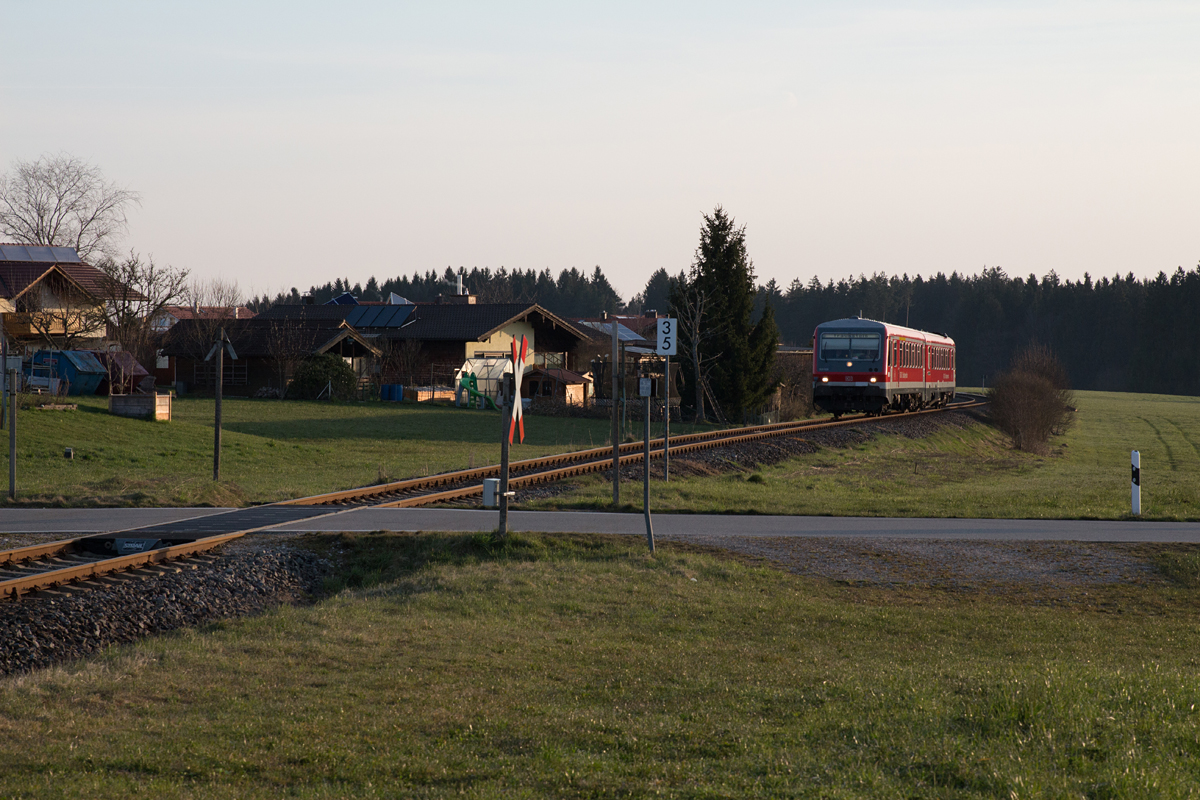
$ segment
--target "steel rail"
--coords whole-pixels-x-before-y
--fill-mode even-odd
[[[490,465],[484,467],[441,473],[431,476],[355,488],[277,502],[271,505],[324,505],[353,500],[361,500],[409,490],[420,490],[498,476],[499,465]],[[676,452],[676,446],[713,440],[725,441],[731,437],[753,432],[762,432],[780,435],[830,424],[851,424],[873,419],[864,415],[827,423],[809,421],[776,423],[679,435],[671,438],[671,453]],[[516,461],[510,464],[510,471],[539,470],[547,466],[606,459],[611,463],[611,447],[599,447]],[[640,453],[644,446],[642,442],[620,444],[621,453]],[[661,454],[663,438],[651,439],[651,446]]]
[[[84,537],[77,538],[18,548],[4,551],[0,551],[0,564],[16,563],[47,556],[70,550],[74,544]]]
[[[899,419],[900,415],[888,417],[858,417],[827,422],[812,422],[798,426],[785,423],[722,431],[719,438],[706,433],[700,441],[685,441],[677,445],[674,438],[669,450],[674,455],[781,436],[797,432],[849,426],[867,421],[880,421],[886,419]],[[509,477],[510,488],[553,482],[590,473],[603,471],[612,468],[611,450],[606,447],[578,453],[603,453],[604,457],[574,465]],[[482,485],[469,486],[370,504],[373,508],[399,508],[424,506],[481,495]],[[905,413],[904,417],[920,416],[983,405],[979,400],[957,405]],[[624,466],[642,463],[644,456],[640,444],[635,443],[628,453],[619,456],[619,466]],[[650,454],[652,459],[661,458],[663,452],[659,438],[659,447]],[[515,462],[512,466],[519,464],[532,465],[547,459],[532,459],[522,462]],[[421,478],[402,483],[412,484],[409,488],[418,489]],[[456,473],[444,473],[448,477]]]
[[[41,589],[53,588],[97,576],[172,560],[205,551],[243,535],[243,531],[201,538],[194,541],[137,553],[92,561],[73,566],[49,570],[17,578],[0,581],[0,598],[16,600],[22,594]],[[58,545],[70,545],[81,540],[75,539],[61,542],[3,552],[0,556]]]

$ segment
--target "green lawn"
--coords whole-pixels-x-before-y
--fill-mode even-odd
[[[884,434],[856,447],[828,448],[752,472],[712,477],[672,478],[669,484],[651,482],[651,508],[663,512],[1019,518],[1123,518],[1130,513],[1130,450],[1141,450],[1143,518],[1159,520],[1200,520],[1200,397],[1078,392],[1075,420],[1064,436],[1052,439],[1050,457],[1015,452],[1000,433],[985,425],[946,429],[924,440]],[[593,477],[568,494],[531,504],[539,508],[604,508],[611,504],[611,484]],[[641,492],[625,490],[633,508],[641,509]]]
[[[223,405],[222,483],[213,485],[212,470],[214,400],[187,397],[176,399],[172,422],[152,422],[113,416],[107,413],[106,398],[78,398],[78,411],[21,410],[18,422],[18,494],[20,503],[82,505],[240,505],[298,497],[378,482],[382,478],[398,479],[499,462],[501,426],[499,413],[437,406],[372,402],[346,403],[226,399]],[[605,444],[610,428],[605,420],[527,417],[525,444],[512,447],[513,460]],[[74,461],[63,458],[66,446],[75,449]],[[0,447],[0,459],[7,470],[7,448]]]
[[[111,650],[91,663],[0,681],[0,796],[28,798],[342,797],[1050,797],[1194,797],[1200,784],[1200,629],[1194,588],[1176,584],[1091,589],[1094,605],[1035,607],[1002,597],[915,590],[899,593],[834,585],[663,546],[651,559],[634,539],[524,536],[501,548],[481,536],[368,536],[330,540],[328,550],[347,554],[370,584],[305,608],[293,608]]]

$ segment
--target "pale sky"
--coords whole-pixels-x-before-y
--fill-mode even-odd
[[[1151,275],[1200,262],[1200,3],[1124,2],[497,3],[293,2],[116,3],[3,0],[0,7],[0,165],[64,151],[99,166],[109,178],[142,193],[126,245],[201,276],[237,280],[247,292],[278,291],[348,276],[352,282],[453,266],[603,270],[626,299],[660,266],[677,273],[692,261],[703,213],[721,203],[745,228],[760,282],[840,278],[863,273],[970,273],[997,264],[1013,275]]]

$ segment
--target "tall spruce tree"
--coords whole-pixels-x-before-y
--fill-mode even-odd
[[[685,395],[694,394],[698,419],[703,419],[703,386],[705,382],[720,415],[729,420],[743,420],[763,405],[774,388],[774,361],[779,335],[769,300],[757,324],[752,322],[756,293],[752,263],[746,249],[745,226],[735,227],[734,221],[719,205],[711,215],[707,214],[690,274],[677,284],[671,300],[677,314],[684,315],[687,308],[703,308],[694,332],[681,331],[681,344],[696,354],[685,361]]]

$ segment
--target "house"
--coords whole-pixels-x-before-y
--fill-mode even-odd
[[[538,305],[529,303],[478,304],[471,295],[452,295],[434,303],[401,304],[369,303],[317,305],[277,305],[259,314],[256,320],[299,320],[311,322],[346,323],[380,350],[379,383],[452,386],[454,373],[470,358],[509,358],[512,342],[524,335],[529,343],[531,365],[555,369],[571,369],[576,361],[575,351],[587,337],[574,325]]]
[[[0,311],[4,316],[4,331],[15,349],[30,351],[49,346],[61,350],[100,345],[106,337],[104,299],[110,295],[107,276],[101,270],[82,262],[74,248],[24,245],[0,243]]]
[[[244,306],[227,306],[169,305],[162,308],[155,316],[151,323],[151,330],[156,333],[164,333],[180,320],[189,319],[234,319],[239,320],[252,318],[256,315],[252,310]]]
[[[206,320],[210,321],[229,320],[244,320],[256,316],[252,310],[244,306],[227,306],[169,305],[162,308],[153,318],[150,325],[152,332],[161,336],[182,320]],[[155,384],[163,386],[174,386],[177,380],[178,370],[174,356],[165,355],[160,347],[156,353],[153,375]]]
[[[205,360],[221,328],[225,331],[237,357],[223,359],[223,393],[233,396],[254,396],[263,393],[280,393],[285,390],[296,368],[303,359],[312,355],[330,353],[344,357],[361,378],[380,357],[380,350],[351,326],[338,319],[265,319],[260,315],[250,319],[225,321],[199,318],[178,320],[165,335],[161,353],[174,362],[173,382],[180,392],[206,392],[215,390],[216,380],[215,360]]]

